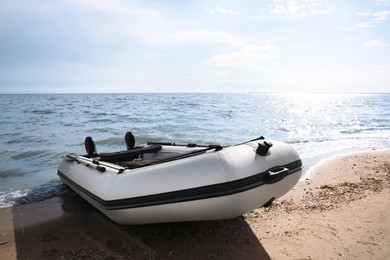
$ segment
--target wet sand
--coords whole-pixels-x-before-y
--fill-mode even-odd
[[[283,197],[274,202],[271,208],[257,209],[236,219],[215,221],[126,226],[119,225],[111,221],[74,193],[41,201],[0,210],[0,259],[390,259],[390,149],[375,151],[370,151],[331,158],[310,169],[307,178],[301,181],[296,187]]]

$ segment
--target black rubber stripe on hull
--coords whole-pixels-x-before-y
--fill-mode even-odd
[[[102,208],[108,210],[126,209],[160,205],[174,203],[206,199],[231,195],[253,189],[263,185],[267,184],[266,179],[268,175],[268,171],[260,173],[238,180],[210,185],[183,190],[142,196],[138,197],[114,200],[107,201],[100,198],[82,187],[64,175],[62,172],[58,171],[58,174],[64,181],[68,185],[89,197]],[[302,169],[302,164],[301,160],[299,160],[283,166],[289,169],[289,175],[290,175]]]

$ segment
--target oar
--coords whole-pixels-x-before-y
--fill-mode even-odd
[[[80,164],[87,166],[85,167],[90,167],[95,169],[103,173],[104,172],[106,171],[106,168],[102,166],[101,166],[99,162],[95,160],[91,160],[90,162],[82,159],[80,159],[80,157],[75,154],[68,154],[63,157],[67,160],[76,162]]]

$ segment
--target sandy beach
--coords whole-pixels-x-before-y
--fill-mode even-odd
[[[0,210],[0,259],[390,259],[390,149],[368,151],[329,158],[309,170],[304,178],[287,194],[273,203],[272,207],[257,209],[236,219],[204,222],[174,223],[132,226],[121,226],[111,221],[74,193],[41,201]]]

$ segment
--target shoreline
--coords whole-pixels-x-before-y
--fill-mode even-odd
[[[0,259],[55,259],[59,258],[66,259],[84,258],[95,259],[182,259],[219,258],[232,259],[236,258],[249,259],[381,259],[390,258],[390,218],[387,211],[390,206],[390,149],[382,149],[338,155],[322,161],[308,169],[303,179],[288,193],[273,203],[272,208],[259,208],[236,219],[201,222],[173,223],[130,226],[122,226],[111,221],[76,194],[72,193],[40,201],[8,208],[0,209]]]

